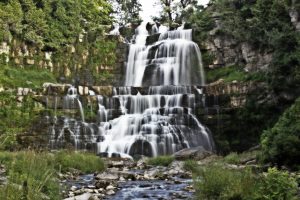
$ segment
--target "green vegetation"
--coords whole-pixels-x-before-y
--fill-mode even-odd
[[[258,151],[248,151],[250,152],[245,152],[239,153],[233,152],[224,157],[224,162],[230,164],[244,164],[248,161],[257,159],[257,158],[260,154],[260,152]]]
[[[104,170],[105,168],[104,162],[97,156],[93,154],[89,153],[78,153],[70,151],[61,151],[57,153],[56,153],[54,157],[54,161],[56,170],[61,170],[62,172],[66,172],[73,168],[73,169],[77,169],[84,173],[90,173],[98,171],[98,172]]]
[[[0,92],[0,119],[1,117],[0,126],[0,149],[4,149],[11,150],[15,149],[18,145],[16,139],[17,134],[23,133],[29,129],[33,121],[39,117],[40,109],[35,106],[33,99],[29,96],[23,98],[21,103],[17,102],[17,97],[9,92]]]
[[[190,171],[195,171],[197,167],[197,161],[193,160],[187,160],[184,162],[184,166],[183,166],[185,170]]]
[[[157,166],[166,166],[170,165],[174,160],[174,157],[172,156],[157,156],[159,157],[150,158],[148,159],[147,164]]]
[[[208,83],[214,82],[222,78],[225,83],[229,83],[233,81],[243,82],[256,81],[265,81],[266,79],[263,75],[262,73],[257,73],[259,72],[253,73],[246,73],[242,67],[234,66],[225,66],[227,67],[222,67],[214,69],[210,69],[206,71],[206,79]]]
[[[8,184],[4,186],[0,186],[0,199],[14,200],[15,199],[28,199],[32,200],[49,199],[57,200],[61,198],[58,181],[58,172],[65,172],[73,168],[85,173],[100,171],[104,169],[103,161],[97,156],[85,153],[67,152],[60,152],[52,154],[50,153],[39,153],[31,151],[26,151],[22,152],[13,153],[7,152],[0,152],[0,164],[4,164],[7,170],[8,180]]]
[[[42,70],[31,68],[26,68],[26,69],[18,67],[14,66],[16,67],[0,67],[0,86],[2,86],[8,88],[15,88],[20,87],[36,89],[40,89],[45,82],[51,82],[55,83],[56,81],[53,74],[50,72],[46,70]]]
[[[272,90],[277,94],[283,91],[287,91],[296,95],[300,95],[299,85],[300,81],[299,77],[300,69],[300,58],[299,54],[300,38],[299,32],[295,31],[295,28],[291,21],[289,14],[290,10],[299,7],[299,3],[294,1],[272,0],[258,0],[252,1],[228,0],[216,0],[211,1],[212,5],[205,9],[199,7],[191,14],[186,16],[186,21],[191,24],[196,32],[196,38],[200,43],[206,39],[210,32],[216,27],[215,20],[218,19],[218,23],[217,27],[221,27],[215,34],[236,40],[238,43],[247,42],[262,53],[267,52],[273,52],[273,59],[267,71],[256,74],[255,77],[266,81]],[[228,76],[244,80],[243,73],[239,74],[234,68],[231,72],[229,69],[212,72],[212,79],[219,75],[224,79]]]
[[[30,95],[22,97],[17,97],[17,91],[10,91],[0,92],[0,119],[1,117],[0,126],[0,149],[7,149],[12,150],[18,146],[16,139],[17,134],[23,133],[30,129],[32,123],[38,118],[40,113],[43,109],[36,106],[34,101]],[[33,89],[42,88],[42,84],[45,82],[56,82],[54,76],[49,72],[45,70],[41,70],[32,68],[27,69],[15,67],[4,66],[0,68],[0,86],[5,88],[16,89],[19,87]]]
[[[78,39],[79,34],[81,34],[83,30],[87,31],[92,30],[103,30],[103,26],[99,25],[110,25],[112,21],[111,17],[109,15],[112,11],[110,4],[106,1],[102,0],[77,0],[73,1],[51,0],[9,0],[0,3],[0,25],[1,29],[0,36],[0,41],[7,40],[12,36],[19,38],[28,42],[37,44],[45,49],[59,49],[59,47],[72,43],[75,43]]]
[[[196,190],[196,195],[197,199],[213,199],[228,200],[237,199],[244,200],[242,199],[260,200],[283,199],[296,199],[297,183],[295,179],[291,177],[286,171],[280,171],[275,168],[270,168],[267,173],[256,173],[249,168],[241,169],[230,169],[225,167],[224,163],[220,161],[214,164],[204,165],[199,165],[194,161],[185,161],[185,168],[190,170],[193,172],[194,182],[194,186]]]
[[[249,199],[255,191],[256,185],[256,180],[254,176],[250,170],[244,170],[240,171],[225,169],[220,166],[211,166],[199,169],[198,168],[197,175],[199,177],[199,181],[196,180],[194,184],[196,189],[196,196],[200,199]]]
[[[262,137],[261,143],[263,152],[262,151],[263,160],[266,162],[271,162],[278,165],[285,165],[293,167],[298,167],[299,169],[300,163],[300,98],[298,98],[293,106],[286,110],[284,114],[280,118],[273,128],[271,128],[265,131]]]

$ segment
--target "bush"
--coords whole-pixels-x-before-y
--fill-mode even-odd
[[[235,152],[229,154],[224,158],[225,162],[226,162],[230,164],[238,164],[240,163],[240,159],[238,154]]]
[[[281,200],[291,200],[296,199],[297,187],[298,185],[295,179],[289,176],[288,172],[280,171],[279,171],[275,168],[269,168],[267,173],[260,185],[256,199],[265,200],[274,200],[272,199]]]
[[[280,118],[273,128],[268,130],[263,133],[261,141],[262,149],[262,160],[265,162],[271,162],[274,164],[282,165],[286,165],[291,167],[295,167],[300,164],[300,119],[299,115],[300,111],[300,98],[296,100],[295,104],[286,111]]]
[[[147,164],[157,166],[167,166],[174,161],[174,157],[172,156],[158,156],[160,157],[150,158],[148,159]]]

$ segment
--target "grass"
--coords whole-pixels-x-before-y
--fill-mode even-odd
[[[98,171],[103,171],[105,168],[104,162],[97,156],[93,154],[89,153],[81,153],[70,151],[63,151],[56,153],[54,157],[55,157],[56,169],[59,170],[59,169],[63,172],[69,171],[71,169],[77,169],[84,173],[90,173]]]
[[[147,164],[155,166],[168,166],[174,161],[174,157],[172,156],[157,156],[159,157],[150,158],[148,159]]]
[[[233,152],[224,157],[224,162],[230,164],[234,164],[238,165],[239,164],[243,164],[248,161],[253,159],[257,159],[257,158],[260,153],[260,151],[250,151],[252,152],[247,152],[239,153]]]
[[[223,168],[220,166],[216,166],[212,165],[212,166],[200,168],[197,171],[196,177],[200,177],[196,179],[194,183],[196,191],[196,196],[200,199],[244,199],[250,198],[252,193],[256,190],[256,179],[250,170],[244,170],[240,171],[227,169]]]
[[[227,67],[222,67],[214,69],[210,69],[206,71],[206,79],[208,83],[211,83],[216,81],[220,79],[223,79],[225,83],[228,83],[234,81],[242,82],[251,81],[264,81],[265,79],[265,75],[262,73],[256,73],[254,72],[248,73],[245,71],[244,71],[243,67],[237,66],[225,66]]]
[[[29,68],[25,69],[24,68],[16,67],[1,66],[0,69],[0,86],[8,87],[9,88],[13,88],[22,87],[35,89],[39,88],[46,82],[56,82],[54,75],[50,72],[46,70],[42,70],[33,68]]]
[[[6,166],[8,178],[8,184],[4,186],[0,186],[0,199],[26,199],[31,200],[48,199],[55,200],[61,199],[59,184],[59,181],[57,175],[59,171],[65,172],[72,169],[77,169],[84,173],[89,173],[97,171],[102,171],[105,167],[103,161],[95,155],[86,153],[65,151],[54,153],[27,151],[20,152],[0,152],[0,163]]]
[[[190,171],[192,172],[197,170],[197,165],[198,165],[196,161],[194,160],[187,160],[185,161],[183,166],[185,170]]]
[[[244,200],[250,199],[256,200],[285,199],[296,199],[297,184],[296,179],[290,176],[287,172],[278,170],[274,168],[270,168],[267,173],[261,173],[254,171],[249,168],[237,169],[231,169],[226,167],[225,163],[242,159],[250,155],[248,152],[242,155],[233,153],[226,159],[220,159],[219,161],[212,164],[198,165],[196,161],[190,160],[185,161],[184,166],[186,170],[192,171],[196,198],[194,199],[200,199],[213,200],[217,199],[222,200]]]

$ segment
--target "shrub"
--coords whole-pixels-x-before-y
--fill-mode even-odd
[[[157,166],[167,166],[174,161],[174,157],[172,156],[158,156],[160,157],[150,158],[148,159],[147,164]]]
[[[298,185],[295,179],[289,176],[288,172],[280,171],[275,168],[269,168],[267,173],[260,185],[256,199],[265,200],[274,200],[272,199],[281,200],[290,200],[297,199],[296,197],[297,187]]]
[[[230,164],[238,164],[240,163],[240,159],[238,154],[235,152],[229,154],[224,158],[225,162],[226,162]]]
[[[280,118],[273,128],[268,130],[263,133],[261,141],[262,149],[262,157],[263,161],[267,162],[271,162],[275,164],[291,166],[291,167],[296,166],[300,164],[300,119],[299,115],[300,111],[300,97],[291,108],[289,108]]]

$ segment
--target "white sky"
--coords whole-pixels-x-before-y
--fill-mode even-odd
[[[155,3],[159,0],[139,0],[139,1],[142,5],[142,12],[140,14],[143,20],[151,20],[151,16],[158,16],[161,11],[159,6],[155,6]],[[198,3],[204,5],[205,5],[210,1],[208,0],[198,0]]]

